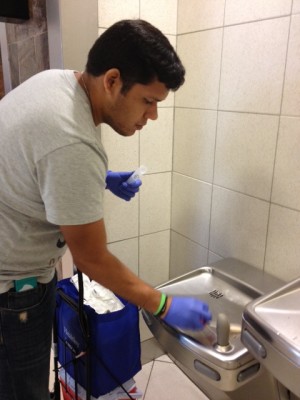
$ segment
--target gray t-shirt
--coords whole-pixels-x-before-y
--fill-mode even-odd
[[[94,124],[89,101],[85,93],[76,80],[73,70],[49,70],[35,75],[8,94],[0,102],[0,293],[6,291],[13,286],[13,280],[35,275],[41,283],[50,282],[54,274],[54,266],[64,253],[66,248],[63,237],[59,230],[59,225],[78,225],[93,222],[103,218],[103,198],[107,165],[107,156],[100,140],[100,133]]]

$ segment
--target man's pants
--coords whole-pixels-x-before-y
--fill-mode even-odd
[[[10,291],[0,295],[0,400],[49,400],[49,391],[48,387],[51,343],[53,318],[55,309],[55,289],[56,277],[49,284],[39,284],[36,288],[22,292]]]

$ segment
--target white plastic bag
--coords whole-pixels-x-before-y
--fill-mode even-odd
[[[102,314],[116,311],[121,310],[124,306],[122,302],[117,298],[113,292],[96,282],[91,280],[84,274],[82,274],[83,278],[84,294],[84,304],[88,305],[94,309],[98,314]],[[76,273],[71,279],[71,281],[78,290],[78,276]]]

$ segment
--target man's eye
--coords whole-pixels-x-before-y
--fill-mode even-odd
[[[151,100],[146,98],[144,99],[146,104],[149,105],[153,104],[153,100]]]

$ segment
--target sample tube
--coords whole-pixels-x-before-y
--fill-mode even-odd
[[[147,172],[147,168],[144,166],[142,165],[136,169],[129,178],[128,177],[127,183],[132,183],[137,180],[140,179],[141,181],[142,175],[143,175]]]

